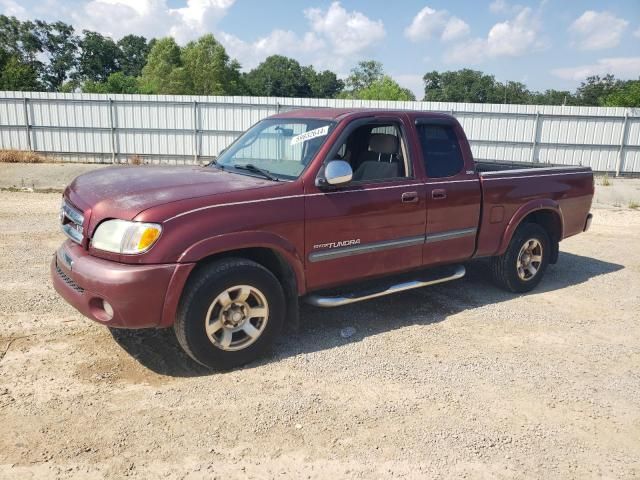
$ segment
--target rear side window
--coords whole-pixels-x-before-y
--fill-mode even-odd
[[[457,137],[455,134],[453,127],[445,125],[432,125],[424,124],[417,126],[418,133],[423,153],[423,157],[427,174],[431,178],[438,178],[454,176],[462,170],[464,165]]]

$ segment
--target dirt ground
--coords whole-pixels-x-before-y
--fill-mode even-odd
[[[63,240],[56,221],[60,194],[0,192],[0,449],[0,478],[257,478],[638,478],[640,474],[640,235],[640,212],[624,208],[596,208],[592,231],[563,242],[559,264],[551,266],[539,290],[527,295],[507,294],[489,284],[483,265],[471,265],[466,279],[333,310],[302,307],[302,330],[282,336],[270,357],[233,372],[214,375],[197,366],[180,352],[171,331],[112,332],[83,318],[56,295],[49,282],[48,266],[52,253]],[[340,335],[347,326],[356,329],[351,338]]]

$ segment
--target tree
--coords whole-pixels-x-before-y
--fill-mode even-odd
[[[380,62],[372,60],[361,61],[352,69],[350,74],[346,81],[346,86],[348,90],[355,91],[361,90],[371,86],[374,82],[382,80],[384,76],[383,66]]]
[[[120,69],[124,75],[134,77],[140,76],[143,68],[146,64],[148,55],[151,48],[145,37],[134,35],[126,35],[117,42],[118,52],[118,64]]]
[[[344,89],[344,83],[342,80],[338,79],[336,74],[328,70],[325,70],[321,72],[316,72],[313,66],[302,67],[302,74],[310,88],[310,96],[314,98],[334,98]]]
[[[255,68],[245,75],[245,80],[251,94],[257,96],[303,97],[309,97],[311,94],[311,87],[299,63],[294,59],[279,55],[273,55],[268,57]]]
[[[605,99],[608,96],[613,93],[621,87],[620,81],[615,79],[614,75],[608,74],[603,77],[597,75],[588,77],[581,84],[576,93],[577,100],[579,105],[592,106],[599,106],[604,105]]]
[[[574,95],[569,91],[562,91],[551,89],[547,89],[544,93],[536,92],[532,92],[529,101],[530,104],[545,105],[575,105],[576,101]]]
[[[17,18],[0,15],[0,44],[7,53],[20,58],[24,63],[28,63],[34,66],[42,64],[37,59],[38,54],[42,51],[42,45],[39,37],[36,32],[36,25],[30,21],[20,22]]]
[[[402,87],[390,77],[385,75],[380,79],[376,80],[367,87],[357,91],[353,98],[364,100],[384,100],[407,101],[415,101],[415,96],[410,90]]]
[[[59,90],[70,74],[75,69],[77,65],[78,37],[75,35],[73,26],[60,22],[49,24],[43,21],[36,20],[37,33],[41,44],[42,50],[47,59],[47,61],[43,69],[42,77],[46,90],[55,91]]]
[[[26,90],[38,84],[38,90],[42,88],[38,80],[41,75],[43,64],[38,57],[43,48],[36,32],[36,25],[29,21],[21,22],[14,17],[8,17],[0,14],[0,46],[6,55],[5,68],[10,68],[10,78],[4,80],[6,85],[13,85],[13,89],[20,90]],[[17,83],[18,79],[25,81],[24,85]],[[35,73],[35,84],[33,77]]]
[[[604,99],[603,103],[605,106],[616,107],[640,107],[640,79],[638,80],[633,80],[622,82],[617,90],[607,95]]]
[[[415,97],[411,91],[402,87],[394,80],[389,76],[385,74],[381,62],[370,60],[360,62],[352,69],[350,74],[346,81],[347,90],[340,93],[339,97],[366,100],[398,100],[402,101],[415,100]]]
[[[499,100],[504,100],[504,85],[501,93],[494,76],[469,69],[463,69],[458,71],[439,72],[435,71],[430,72],[424,75],[423,79],[425,84],[425,101],[456,102],[485,103],[503,103]]]
[[[244,78],[241,72],[241,65],[238,60],[232,59],[229,64],[228,90],[227,93],[229,95],[245,95],[249,94],[248,88],[244,80]]]
[[[36,91],[41,89],[41,85],[38,80],[38,73],[33,66],[25,62],[16,55],[7,53],[6,51],[0,50],[0,90],[17,91]]]
[[[115,72],[110,75],[105,82],[101,83],[92,81],[87,81],[82,87],[82,91],[86,93],[114,93],[131,94],[140,93],[138,82],[136,77],[126,75],[122,72]]]
[[[338,79],[335,73],[328,70],[318,72],[311,66],[302,66],[294,59],[278,55],[272,55],[244,76],[247,86],[252,95],[263,96],[334,98],[344,87],[344,82]]]
[[[174,39],[170,37],[166,37],[156,41],[148,54],[147,62],[142,71],[141,82],[141,88],[144,93],[166,94],[179,93],[184,93],[182,90],[182,80],[187,78],[182,68],[182,64],[180,48],[176,43]]]
[[[95,32],[84,30],[83,35],[79,43],[80,54],[78,64],[77,78],[83,82],[89,81],[100,82],[106,81],[110,74],[118,71],[118,65],[117,60],[119,52],[118,48],[112,39]]]
[[[522,82],[508,81],[504,83],[497,82],[495,85],[495,90],[493,96],[494,98],[499,97],[502,93],[503,99],[499,103],[510,104],[527,104],[531,99],[531,93]]]
[[[211,33],[200,37],[197,41],[188,43],[181,53],[181,58],[188,82],[184,93],[200,95],[214,95],[237,94],[241,93],[240,78],[240,64],[236,61],[231,61],[223,46],[216,40]]]

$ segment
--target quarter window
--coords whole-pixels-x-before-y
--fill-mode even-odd
[[[422,149],[427,175],[431,178],[438,178],[454,176],[460,172],[464,165],[459,145],[458,139],[453,128],[447,125],[434,125],[424,124],[418,126],[418,133]]]

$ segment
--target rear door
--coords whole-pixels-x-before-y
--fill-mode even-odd
[[[416,119],[416,131],[421,149],[421,158],[424,163],[427,178],[426,185],[427,218],[426,233],[426,241],[423,248],[423,264],[428,265],[443,263],[450,263],[465,260],[472,256],[475,250],[477,230],[479,222],[481,203],[481,191],[480,180],[474,170],[465,165],[464,151],[459,141],[459,135],[463,134],[459,125],[447,119]],[[469,158],[467,165],[473,160]]]
[[[362,156],[367,162],[384,161],[400,161],[404,165],[393,178],[355,180],[346,186],[330,190],[322,190],[313,185],[308,185],[305,197],[305,231],[307,287],[311,290],[420,267],[421,263],[426,219],[425,211],[426,205],[424,182],[418,181],[412,163],[416,152],[411,152],[405,135],[409,127],[408,120],[404,115],[399,117],[386,117],[354,121],[336,142],[326,161],[337,157],[350,162],[355,171],[354,179],[359,178],[358,171],[363,165],[358,166]],[[390,159],[388,154],[377,155],[370,148],[360,146],[360,152],[353,152],[353,145],[364,144],[360,137],[355,143],[353,135],[359,138],[363,128],[370,135],[392,135],[395,129],[399,138],[397,155]]]

